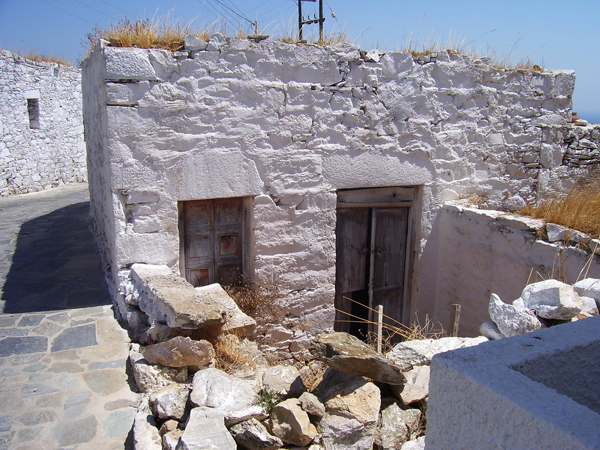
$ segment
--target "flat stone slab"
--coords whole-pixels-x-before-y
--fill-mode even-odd
[[[96,336],[96,327],[94,323],[87,325],[66,329],[53,340],[51,351],[54,352],[71,349],[97,345]]]
[[[0,357],[4,357],[14,355],[46,352],[48,345],[48,338],[40,336],[34,336],[30,337],[9,337],[5,338],[0,341]]]

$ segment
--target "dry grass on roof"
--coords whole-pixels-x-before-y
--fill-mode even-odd
[[[31,51],[23,52],[15,50],[11,50],[12,53],[20,56],[26,59],[37,62],[43,62],[54,63],[63,65],[68,66],[72,65],[66,58],[60,55],[48,55],[40,53],[36,51]]]
[[[554,223],[578,230],[595,237],[600,237],[600,168],[581,178],[566,195],[557,195],[542,201],[537,205],[528,205],[519,212],[529,216],[546,220],[547,222]]]

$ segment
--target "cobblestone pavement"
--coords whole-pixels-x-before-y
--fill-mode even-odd
[[[88,202],[87,185],[77,185],[44,192],[0,199],[0,283],[2,295],[0,322],[0,450],[53,449],[122,449],[131,447],[130,433],[138,395],[131,391],[126,366],[129,338],[114,318],[102,273],[96,245],[88,226]]]

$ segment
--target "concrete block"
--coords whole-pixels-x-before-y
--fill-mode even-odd
[[[428,450],[455,448],[475,448],[524,450],[534,448],[555,450],[570,449],[592,449],[600,447],[600,397],[595,387],[600,379],[600,316],[562,325],[535,331],[526,335],[484,343],[477,346],[436,355],[432,360],[428,409],[428,422],[425,443]]]
[[[158,80],[155,70],[150,61],[148,55],[148,51],[143,49],[129,48],[123,48],[105,47],[104,52],[106,60],[106,80]]]

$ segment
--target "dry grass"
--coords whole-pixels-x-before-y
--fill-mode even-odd
[[[600,236],[600,171],[596,171],[578,182],[566,195],[553,197],[543,201],[537,205],[528,205],[519,212],[534,218],[539,218],[551,223],[554,223],[578,230],[593,236]]]
[[[392,349],[399,337],[403,341],[430,339],[438,339],[446,336],[446,333],[441,325],[430,320],[426,314],[424,325],[420,323],[418,318],[408,326],[383,313],[383,317],[393,324],[382,322],[383,333],[382,354]],[[335,320],[338,322],[353,323],[363,323],[377,327],[378,323],[351,314],[347,312],[337,309],[335,310],[351,318],[347,320]],[[375,332],[369,332],[366,337],[366,341],[375,348],[377,348],[377,336]],[[377,314],[377,310],[369,307],[347,297],[343,298],[347,300],[359,304],[364,307]]]
[[[99,39],[104,39],[108,41],[111,46],[120,47],[159,48],[175,51],[183,47],[185,35],[192,34],[189,25],[182,25],[175,21],[170,21],[168,17],[163,20],[157,19],[139,19],[135,21],[124,19],[115,24],[111,24],[107,29],[94,28],[92,32],[87,35],[89,41],[92,48]],[[208,41],[208,32],[196,32],[195,34]]]
[[[256,363],[250,355],[241,351],[239,347],[239,339],[233,335],[226,335],[218,338],[213,344],[215,352],[215,367],[228,373],[232,373],[245,368],[256,368]]]
[[[258,325],[269,323],[281,323],[285,318],[285,314],[281,306],[281,300],[284,296],[277,286],[271,285],[265,282],[261,284],[253,284],[247,281],[238,286],[223,287],[226,291],[234,300],[238,306],[243,312],[256,320]]]
[[[473,59],[480,59],[485,58],[489,64],[498,69],[509,69],[538,71],[542,73],[543,69],[540,65],[534,63],[529,56],[522,57],[513,63],[512,53],[517,47],[520,39],[515,42],[509,52],[505,54],[489,48],[483,50],[474,47],[475,42],[482,37],[497,30],[493,29],[467,42],[465,38],[460,38],[452,30],[447,40],[435,39],[430,37],[423,39],[418,43],[411,38],[404,36],[403,41],[407,43],[403,47],[404,52],[409,53],[414,57],[425,56],[443,51],[447,51],[452,54],[467,56]]]
[[[20,56],[26,59],[31,60],[37,62],[45,62],[54,63],[67,66],[72,66],[72,64],[64,57],[60,55],[47,55],[34,51],[22,52],[15,50],[11,50],[12,53]]]

